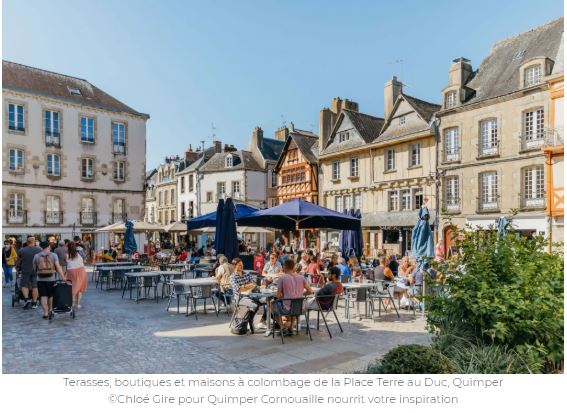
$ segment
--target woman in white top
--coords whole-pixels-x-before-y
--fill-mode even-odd
[[[78,253],[77,245],[73,242],[71,242],[68,247],[68,252],[66,256],[67,268],[66,278],[72,282],[72,292],[77,308],[81,308],[80,302],[83,294],[87,288],[87,276],[82,256]]]

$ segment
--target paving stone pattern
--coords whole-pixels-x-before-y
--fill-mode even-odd
[[[186,317],[183,313],[177,314],[175,305],[166,313],[167,300],[134,302],[120,297],[120,292],[96,290],[92,282],[73,321],[69,315],[56,315],[53,321],[43,321],[41,309],[22,310],[22,302],[11,308],[11,290],[2,288],[3,354],[2,365],[3,373],[141,373],[345,373],[360,369],[398,344],[429,343],[430,337],[425,330],[425,319],[403,311],[399,320],[393,313],[373,320],[351,320],[350,325],[343,317],[343,309],[339,307],[339,317],[345,332],[340,332],[335,322],[330,323],[334,338],[330,340],[323,325],[319,332],[313,331],[313,342],[303,335],[285,338],[286,343],[282,345],[279,336],[274,339],[258,334],[242,336],[231,335],[228,329],[229,317],[225,312],[217,317],[211,309],[206,315],[199,313],[196,321],[194,316]]]

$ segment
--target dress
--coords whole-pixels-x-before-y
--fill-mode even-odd
[[[84,293],[87,288],[87,274],[84,265],[83,258],[78,254],[74,259],[68,258],[67,261],[67,271],[66,275],[68,279],[72,282],[72,294],[75,295],[79,293]]]

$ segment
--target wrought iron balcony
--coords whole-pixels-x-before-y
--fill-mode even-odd
[[[543,146],[546,147],[563,146],[564,144],[563,138],[559,132],[555,129],[551,128],[549,128],[545,130],[545,136]]]
[[[46,225],[59,225],[63,223],[63,211],[44,211],[44,221]]]
[[[113,144],[113,154],[118,155],[125,155],[126,153],[126,147],[125,145],[117,144]]]
[[[481,197],[477,198],[477,212],[480,213],[498,212],[500,209],[500,196],[492,196],[485,198]]]
[[[541,130],[530,134],[526,134],[519,137],[520,139],[520,152],[532,151],[540,149],[544,145],[546,138],[546,134],[545,130]]]
[[[445,198],[444,203],[444,208],[447,213],[456,213],[460,212],[461,209],[460,200],[458,197],[452,197],[448,198]]]
[[[25,210],[20,210],[10,209],[5,211],[6,221],[9,224],[25,224],[27,221],[27,211]]]
[[[485,147],[479,146],[478,158],[484,158],[495,157],[500,155],[500,142],[496,142],[494,145]]]
[[[80,221],[81,225],[96,225],[97,221],[97,213],[95,212],[85,211],[81,211],[80,214]]]
[[[449,152],[445,150],[444,152],[443,150],[443,161],[444,163],[457,162],[461,160],[461,151],[460,147],[459,147],[454,150]]]
[[[545,208],[545,193],[538,194],[535,196],[521,193],[523,194],[518,194],[520,201],[520,208],[524,210],[528,210],[543,209]]]
[[[112,223],[114,223],[126,221],[127,218],[127,214],[125,213],[112,213]]]
[[[59,132],[51,131],[45,131],[45,142],[46,146],[62,147],[61,146],[60,134]]]

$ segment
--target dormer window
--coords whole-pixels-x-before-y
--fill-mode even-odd
[[[233,157],[232,155],[228,155],[225,160],[225,166],[226,168],[230,168],[233,167],[234,162]]]
[[[406,117],[404,116],[400,116],[399,119],[399,125],[404,125],[406,122]]]
[[[542,79],[542,73],[541,64],[536,64],[538,65],[534,65],[527,67],[524,71],[524,87],[529,87],[541,83]]]
[[[80,96],[82,95],[80,89],[76,88],[77,87],[72,87],[68,86],[68,90],[71,95]]]
[[[339,135],[339,142],[343,142],[349,140],[349,132],[340,132]]]
[[[450,91],[445,94],[444,104],[445,102],[445,109],[449,109],[453,108],[457,106],[457,92],[455,91]]]

